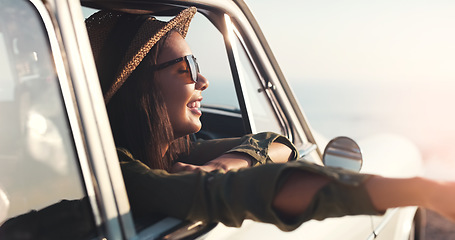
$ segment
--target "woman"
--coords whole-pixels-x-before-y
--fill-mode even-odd
[[[451,204],[455,196],[455,183],[441,183],[422,178],[392,179],[377,176],[357,174],[337,169],[326,168],[300,161],[278,164],[263,164],[273,162],[278,163],[296,159],[297,153],[293,145],[284,137],[271,133],[254,134],[240,138],[190,143],[187,136],[201,129],[199,105],[202,99],[201,94],[209,85],[209,81],[200,74],[196,60],[184,39],[191,19],[196,11],[195,7],[184,10],[168,22],[162,22],[150,17],[105,11],[98,12],[86,21],[115,141],[118,148],[119,158],[134,218],[155,215],[166,215],[195,221],[222,222],[229,226],[240,226],[245,218],[274,224],[283,230],[293,230],[306,220],[354,214],[379,214],[392,207],[416,205],[435,210],[455,221],[455,205]],[[252,168],[244,167],[262,165]]]

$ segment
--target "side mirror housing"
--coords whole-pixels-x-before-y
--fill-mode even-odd
[[[363,160],[361,150],[357,143],[352,139],[347,137],[341,136],[333,139],[328,143],[324,151],[323,156],[323,162],[325,166],[336,167],[346,169],[353,171],[359,172],[363,164]]]

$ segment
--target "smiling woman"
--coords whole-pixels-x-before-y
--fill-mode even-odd
[[[195,84],[192,80],[188,61],[182,61],[162,69],[154,69],[155,66],[192,53],[187,45],[178,44],[179,48],[173,48],[165,44],[167,38],[170,42],[179,40],[184,43],[182,36],[186,35],[187,28],[194,11],[187,11],[168,23],[158,21],[146,16],[124,15],[117,13],[100,11],[87,20],[87,24],[98,69],[101,85],[103,89],[114,136],[117,146],[126,148],[145,162],[149,167],[168,169],[176,155],[185,151],[188,143],[187,137],[174,139],[174,134],[181,134],[185,129],[176,128],[175,133],[170,124],[181,124],[181,121],[191,121],[190,125],[182,125],[197,131],[200,127],[199,116],[194,115],[187,106],[191,98],[199,99],[200,94],[195,88]],[[121,35],[121,41],[108,41],[109,31],[111,36]],[[166,48],[167,52],[158,59],[158,53]],[[167,28],[161,33],[155,33],[161,28]],[[175,98],[171,97],[172,93],[178,93]],[[109,69],[119,69],[113,72]],[[128,54],[123,57],[124,51]],[[161,37],[164,41],[158,41]]]

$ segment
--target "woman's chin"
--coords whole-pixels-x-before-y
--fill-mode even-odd
[[[182,129],[179,131],[177,130],[176,132],[174,129],[174,137],[175,139],[191,134],[198,132],[201,130],[202,125],[200,121],[198,121],[194,123],[190,125],[192,126],[188,126],[184,129]]]
[[[196,133],[200,131],[202,127],[202,125],[200,121],[198,121],[198,124],[196,124],[192,132],[191,133],[191,134]]]

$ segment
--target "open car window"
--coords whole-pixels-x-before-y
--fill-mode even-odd
[[[203,99],[202,104],[203,115],[201,116],[202,128],[200,132],[196,134],[199,139],[209,139],[241,136],[248,132],[243,118],[241,109],[232,74],[223,36],[209,20],[201,14],[197,12],[191,23],[186,39],[194,55],[197,57],[200,67],[201,74],[208,79],[209,83],[208,89],[202,92]]]
[[[249,123],[252,132],[259,132],[270,131],[286,135],[285,124],[280,119],[269,95],[267,94],[270,90],[267,85],[267,83],[271,83],[265,80],[261,75],[250,55],[249,50],[241,35],[237,30],[229,18],[225,18],[227,26],[229,39],[232,49],[235,63],[237,67],[238,75],[243,97],[244,104],[247,111]]]
[[[201,68],[201,72],[210,82],[209,88],[203,92],[203,106],[205,111],[202,117],[203,127],[201,135],[212,135],[220,137],[227,137],[240,136],[244,133],[270,131],[286,134],[283,125],[280,121],[264,86],[264,82],[254,64],[240,35],[235,35],[232,31],[233,24],[226,18],[225,23],[228,27],[225,33],[221,33],[207,18],[198,13],[192,21],[188,34],[187,41],[192,49],[193,53],[197,55]],[[235,57],[229,59],[227,51]],[[243,125],[238,121],[241,116]]]
[[[227,54],[224,44],[223,36],[207,18],[198,12],[192,20],[186,40],[199,62],[201,74],[208,79],[210,84],[208,89],[203,92],[204,99],[203,103],[205,106],[220,107],[232,110],[233,111],[240,111],[240,107],[238,101]]]

